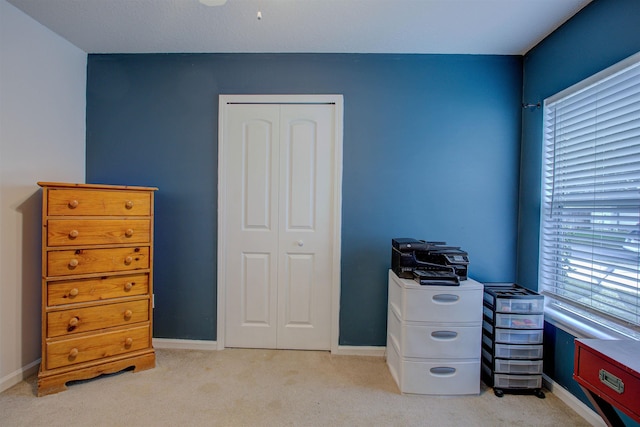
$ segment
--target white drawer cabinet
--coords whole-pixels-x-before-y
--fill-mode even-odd
[[[394,379],[403,393],[444,395],[480,394],[480,363],[481,357],[483,285],[471,279],[462,281],[460,286],[440,286],[420,285],[415,281],[399,278],[391,269],[389,275],[388,329],[387,340],[387,363]]]

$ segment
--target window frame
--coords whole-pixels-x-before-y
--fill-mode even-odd
[[[540,210],[540,225],[538,271],[539,289],[545,296],[545,320],[554,325],[578,337],[613,339],[630,338],[640,340],[640,326],[628,324],[621,320],[617,321],[604,314],[600,314],[595,310],[587,309],[577,306],[572,306],[570,302],[558,298],[547,290],[550,286],[544,283],[543,264],[545,213],[545,172],[547,165],[545,151],[547,144],[545,137],[546,118],[548,105],[574,94],[619,72],[629,67],[640,63],[640,52],[631,56],[545,99],[543,105],[542,133],[541,182],[540,193],[541,197]]]

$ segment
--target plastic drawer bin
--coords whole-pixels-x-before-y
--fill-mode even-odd
[[[510,314],[496,313],[495,324],[496,328],[530,329],[543,329],[544,314]]]
[[[518,302],[521,300],[504,300],[509,306],[510,309],[512,305],[515,307],[519,307],[522,311],[512,310],[508,309],[508,310],[503,309],[503,310],[495,309],[496,317],[502,313],[502,316],[515,315],[520,315],[525,318],[530,317],[526,315],[534,313],[538,315],[542,315],[542,300],[537,300],[541,302],[539,303],[540,309],[532,310],[530,311],[524,310],[525,306],[530,307],[532,305],[528,303],[524,303]],[[494,310],[489,306],[483,304],[483,315],[492,321],[494,318]]]
[[[543,360],[538,360],[534,361],[528,360],[495,359],[495,368],[494,372],[498,373],[519,374],[541,374],[543,367]]]
[[[542,375],[536,375],[532,376],[522,375],[494,374],[494,388],[511,389],[538,389],[542,387]]]
[[[543,313],[544,297],[537,293],[516,284],[505,286],[497,286],[485,285],[485,291],[482,299],[498,312],[529,313]]]
[[[543,330],[527,330],[505,329],[495,328],[495,343],[518,344],[539,344],[543,342]]]
[[[515,299],[497,298],[495,307],[497,312],[525,313],[539,313],[543,312],[544,304],[544,300],[540,298],[538,299]]]
[[[521,359],[542,359],[543,355],[543,345],[519,345],[499,344],[495,344],[494,354],[496,358]]]

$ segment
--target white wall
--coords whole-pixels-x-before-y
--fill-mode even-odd
[[[85,182],[85,140],[86,72],[87,54],[38,23],[4,0],[0,0],[0,392],[36,371],[40,357],[41,339],[41,229],[41,195],[36,181]]]

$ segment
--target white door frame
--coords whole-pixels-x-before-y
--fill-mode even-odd
[[[227,142],[224,137],[224,127],[227,117],[227,105],[234,103],[271,104],[334,104],[334,140],[335,144],[333,186],[333,242],[331,306],[331,353],[337,353],[339,340],[339,316],[341,283],[340,278],[341,243],[342,181],[343,127],[343,95],[219,95],[218,142],[218,189],[217,278],[217,350],[225,349],[226,302],[226,229],[227,225],[226,210],[227,196],[226,192],[227,184],[226,179],[227,173],[225,159]]]

